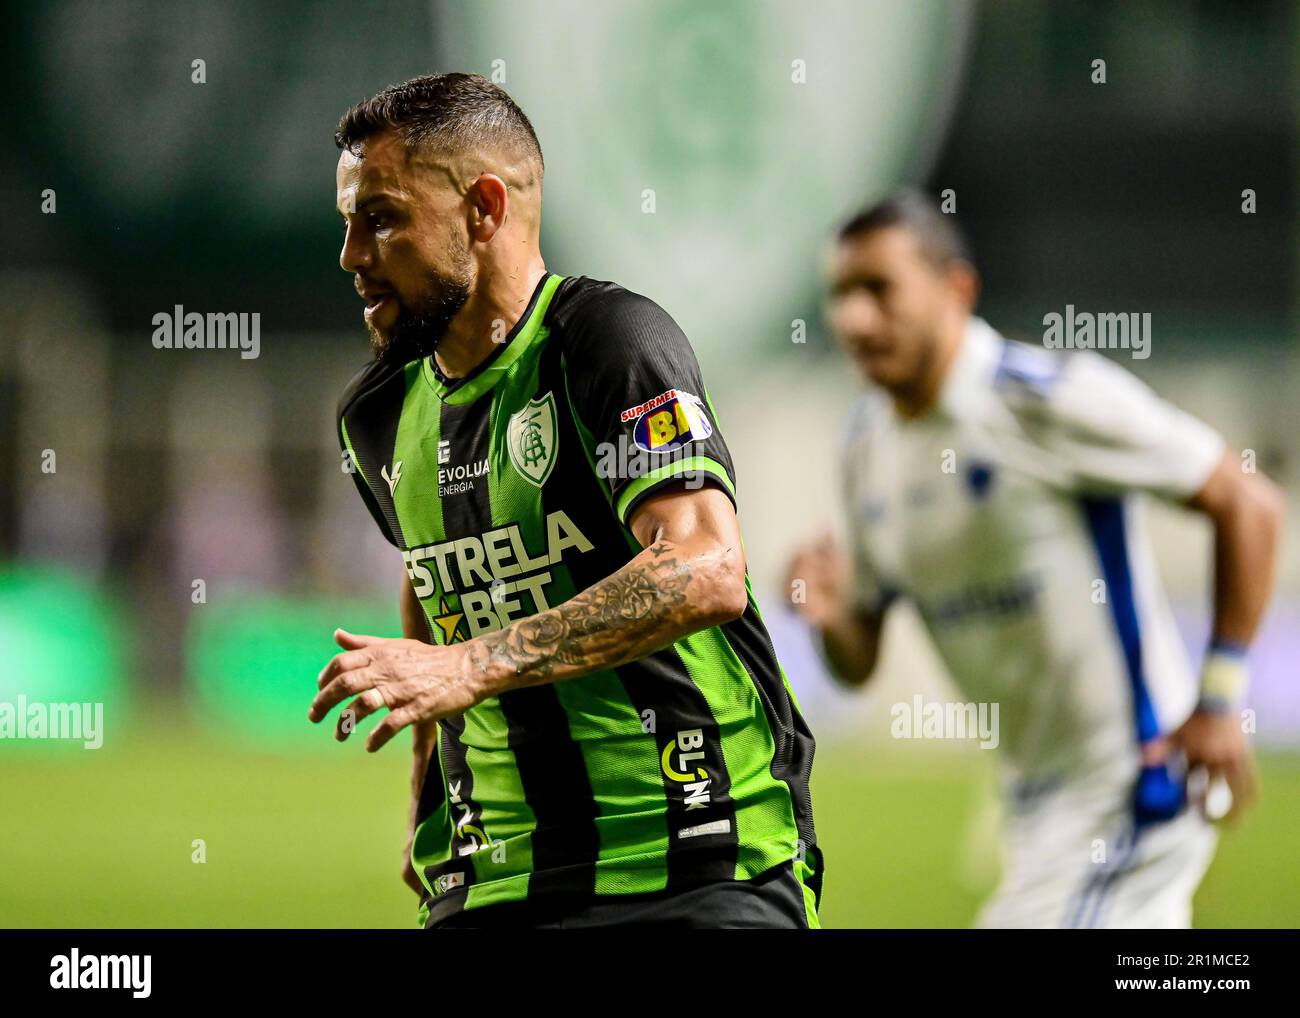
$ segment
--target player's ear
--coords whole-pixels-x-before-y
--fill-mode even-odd
[[[471,184],[467,196],[470,202],[470,232],[472,240],[487,243],[505,222],[508,204],[508,196],[506,184],[498,175],[484,172]]]
[[[950,285],[968,311],[973,310],[977,303],[980,291],[981,283],[978,273],[972,265],[965,261],[959,260],[954,262],[946,269]]]

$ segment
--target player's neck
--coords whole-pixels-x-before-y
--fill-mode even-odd
[[[934,355],[929,359],[913,385],[896,390],[891,394],[897,414],[904,419],[917,419],[929,413],[937,403],[963,343],[966,329],[964,322],[948,329],[942,336]]]
[[[526,265],[517,270],[495,275],[470,296],[450,324],[434,355],[439,370],[448,378],[459,378],[468,374],[494,352],[514,328],[526,310],[538,284],[548,271],[537,253]]]

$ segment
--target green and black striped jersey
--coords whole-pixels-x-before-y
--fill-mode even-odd
[[[467,640],[563,602],[622,567],[642,549],[627,524],[641,500],[668,487],[714,485],[736,500],[733,467],[690,344],[672,319],[655,303],[609,282],[547,274],[517,325],[487,359],[463,379],[444,380],[429,358],[402,366],[371,363],[351,382],[339,404],[339,433],[362,497],[387,538],[400,550],[436,644]],[[452,912],[500,902],[654,892],[718,880],[744,880],[789,861],[803,883],[813,923],[823,875],[808,789],[814,742],[775,654],[751,591],[742,618],[692,634],[636,662],[574,679],[512,691],[444,720],[419,800],[411,860],[428,889],[421,920],[431,926]]]

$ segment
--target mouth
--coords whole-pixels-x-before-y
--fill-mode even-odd
[[[863,361],[880,359],[889,355],[891,351],[889,344],[878,342],[860,342],[854,345],[852,352],[856,358]]]
[[[365,292],[361,294],[366,304],[364,315],[368,322],[386,303],[393,300],[394,296],[391,291],[375,291],[371,292]]]

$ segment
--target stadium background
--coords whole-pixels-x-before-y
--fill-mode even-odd
[[[884,672],[865,696],[832,688],[778,585],[791,547],[826,526],[837,527],[834,468],[840,423],[857,388],[824,335],[818,272],[827,234],[846,212],[904,182],[953,191],[986,281],[982,313],[1009,334],[1036,340],[1044,313],[1064,308],[1153,313],[1152,357],[1122,363],[1255,454],[1298,504],[1296,291],[1297,11],[1293,3],[830,2],[484,2],[107,4],[61,1],[6,11],[9,144],[0,149],[6,234],[0,253],[0,700],[103,701],[104,747],[0,740],[0,926],[410,925],[415,901],[397,877],[407,798],[406,737],[374,757],[304,721],[316,672],[332,653],[331,628],[395,634],[400,561],[378,535],[342,471],[331,425],[336,394],[367,353],[358,304],[336,262],[341,236],[333,207],[334,121],[349,104],[396,80],[438,69],[494,74],[534,120],[548,161],[542,249],[553,271],[615,279],[658,300],[692,336],[735,458],[750,569],[786,668],[820,741],[813,790],[828,872],[823,917],[828,926],[965,925],[996,876],[991,756],[970,744],[890,740],[888,706],[913,694],[952,695],[912,617],[891,621]],[[1278,595],[1253,657],[1265,800],[1244,828],[1227,836],[1196,901],[1199,925],[1295,926],[1300,907],[1294,862],[1300,843],[1300,565],[1289,541]],[[1162,570],[1195,655],[1208,625],[1208,533],[1193,517],[1162,508],[1154,515]],[[153,349],[151,317],[180,303],[188,310],[261,313],[261,355]],[[1242,213],[1243,189],[1255,191],[1257,212]],[[1106,60],[1106,84],[1090,81],[1097,58]]]

